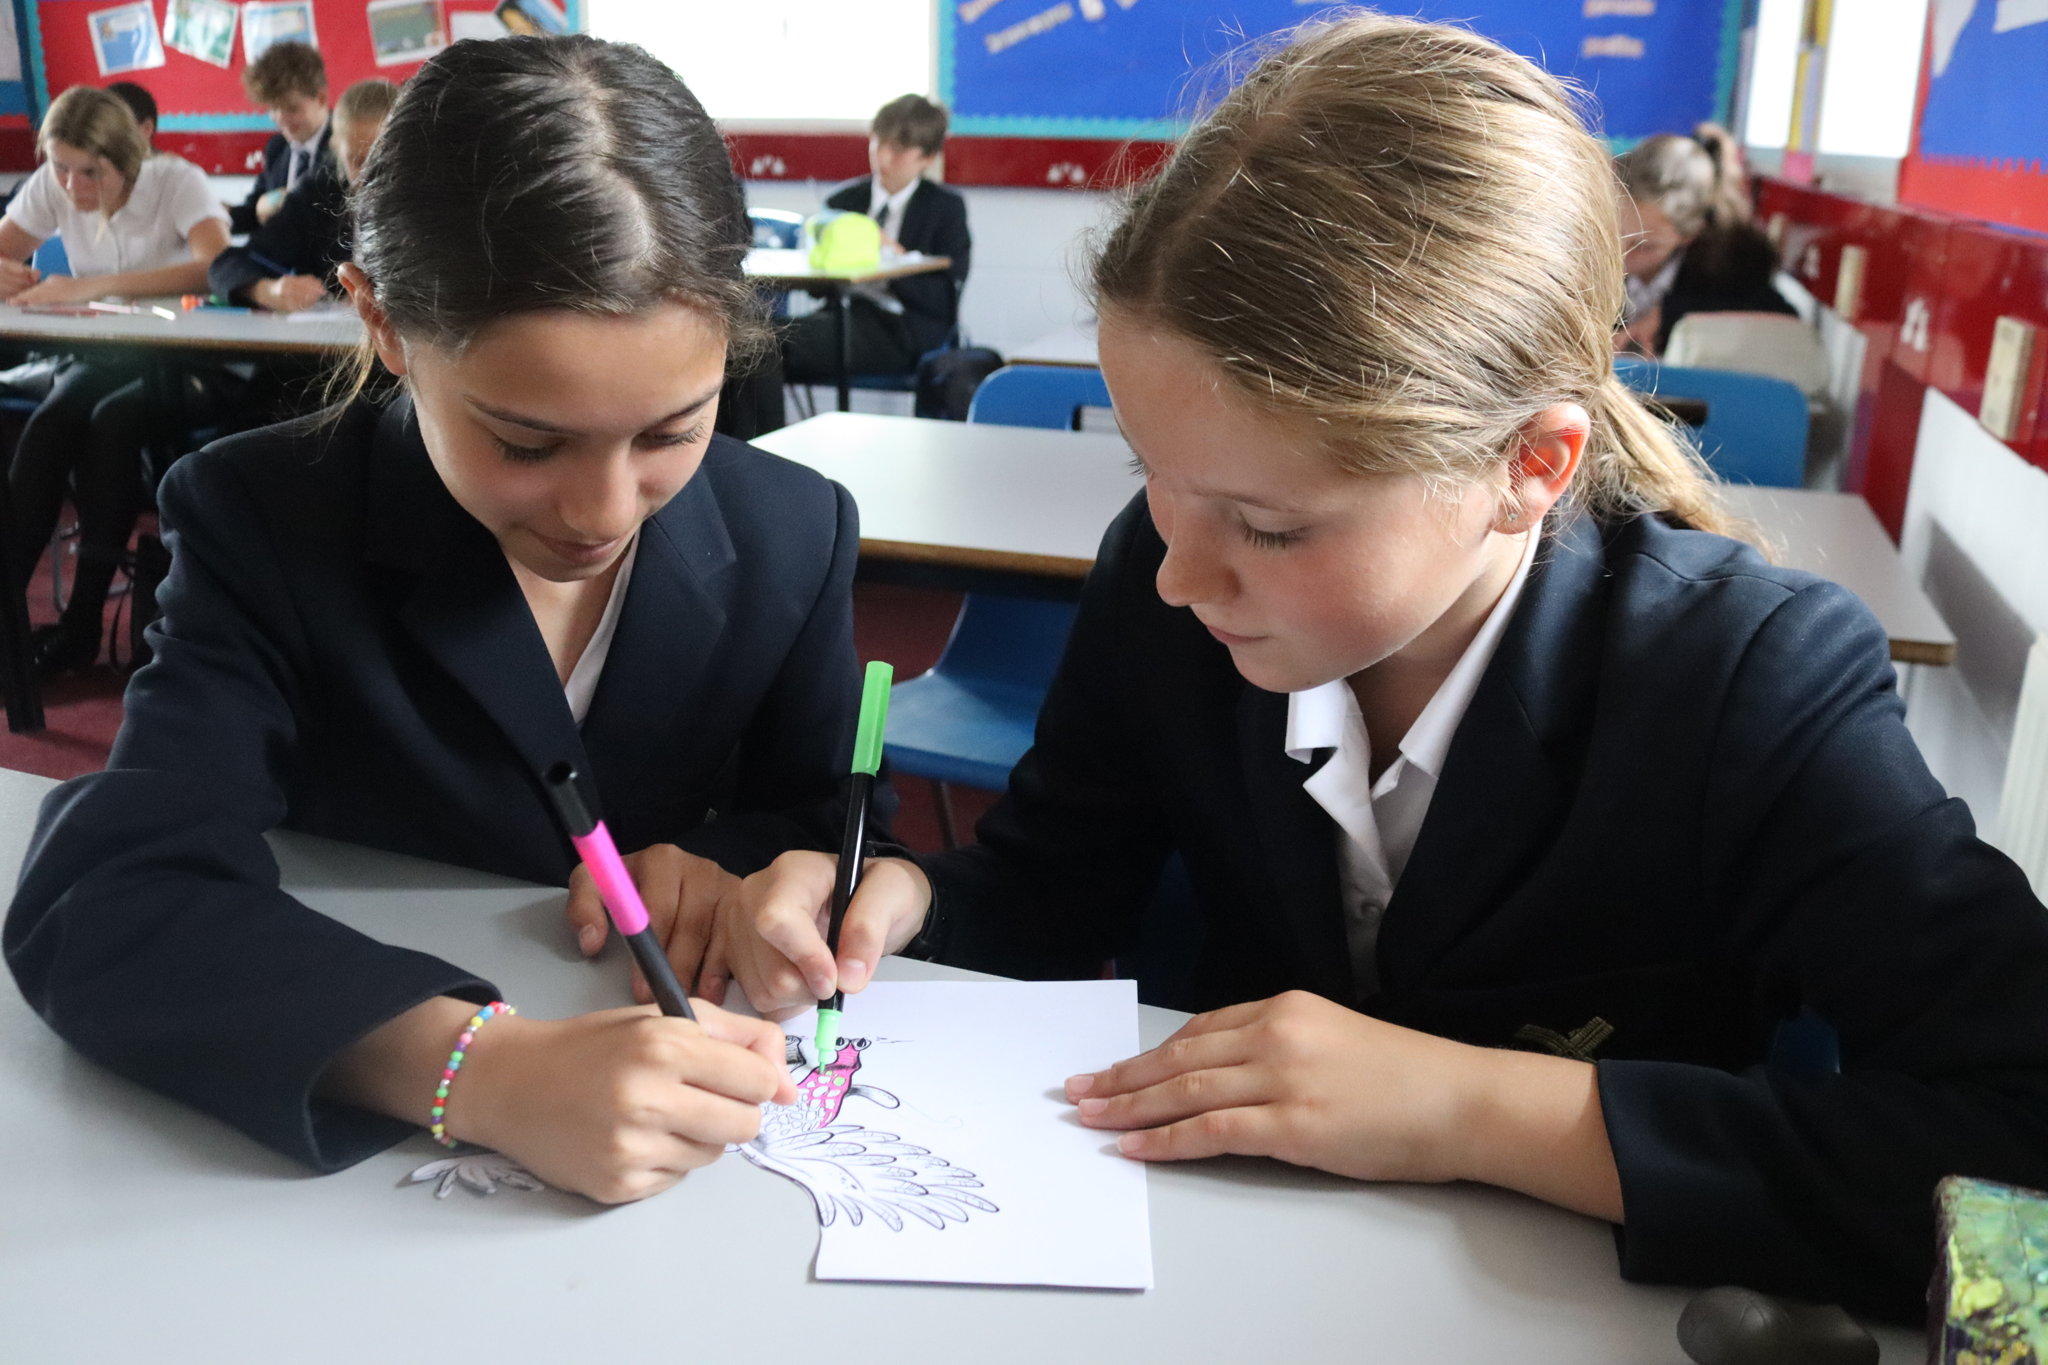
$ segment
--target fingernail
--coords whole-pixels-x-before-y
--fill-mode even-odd
[[[1107,1107],[1109,1101],[1102,1099],[1083,1098],[1078,1101],[1078,1108],[1083,1117],[1092,1117],[1100,1115]]]
[[[1091,1074],[1071,1076],[1065,1083],[1065,1090],[1069,1100],[1077,1100],[1093,1088],[1096,1078]]]
[[[596,926],[586,925],[578,933],[579,947],[585,956],[596,954],[602,942],[602,932]]]
[[[1145,1145],[1146,1134],[1139,1132],[1129,1132],[1118,1137],[1116,1145],[1120,1153],[1127,1155],[1135,1155],[1140,1154]]]
[[[856,960],[847,964],[841,969],[840,978],[844,990],[857,991],[864,985],[868,976],[868,968],[864,962]]]

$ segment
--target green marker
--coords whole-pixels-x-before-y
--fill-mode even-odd
[[[827,936],[828,947],[836,960],[844,915],[860,881],[871,790],[883,754],[883,739],[893,675],[893,666],[876,660],[866,665],[857,732],[851,767],[851,783],[845,828],[836,875]],[[843,1008],[843,992],[836,991],[819,1006],[815,1042],[815,1064],[822,1069],[835,1055]]]

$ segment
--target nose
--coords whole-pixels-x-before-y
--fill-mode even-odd
[[[640,521],[639,482],[627,452],[622,450],[584,461],[569,469],[557,496],[557,512],[565,526],[579,538],[592,542],[608,541],[631,534]]]
[[[1198,516],[1179,516],[1171,496],[1152,493],[1147,496],[1154,523],[1167,547],[1155,577],[1156,592],[1168,606],[1179,607],[1219,603],[1230,596],[1231,574],[1219,554],[1215,530],[1204,526]]]

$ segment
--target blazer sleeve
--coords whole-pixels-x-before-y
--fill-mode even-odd
[[[438,994],[486,1002],[496,994],[487,981],[431,956],[377,942],[285,895],[264,833],[283,821],[296,779],[293,757],[302,684],[300,637],[276,532],[226,462],[201,455],[179,462],[163,485],[161,507],[174,557],[162,594],[163,620],[151,629],[155,658],[126,692],[126,717],[107,770],[65,783],[44,803],[4,930],[6,959],[29,1003],[76,1049],[118,1074],[210,1113],[276,1150],[325,1172],[348,1166],[416,1131],[415,1126],[320,1099],[315,1084],[337,1055],[380,1024]]]
[[[1904,725],[1882,630],[1857,600],[1830,583],[1798,590],[1772,613],[1750,642],[1720,717],[1700,868],[1714,902],[1731,907],[1727,963],[1771,999],[1799,1001],[1833,1025],[1841,1038],[1842,1072],[1823,1076],[1762,1067],[1739,1074],[1674,1062],[1619,1060],[1599,1063],[1599,1094],[1624,1193],[1625,1223],[1618,1233],[1624,1274],[1642,1280],[1712,1283],[1732,1280],[1907,1319],[1921,1315],[1934,1252],[1933,1187],[1951,1172],[2048,1187],[2048,915],[2015,865],[1976,838],[1968,811],[1932,779]]]
[[[344,191],[323,175],[303,183],[289,194],[269,222],[253,230],[244,246],[230,246],[216,256],[209,269],[209,288],[215,293],[241,304],[252,302],[244,292],[260,282],[287,274],[311,275],[328,280],[337,262]]]
[[[843,833],[847,775],[857,723],[861,686],[853,632],[851,589],[860,543],[857,509],[848,491],[829,483],[835,529],[826,569],[805,605],[803,620],[789,649],[739,742],[732,808],[677,839],[679,846],[745,876],[792,848],[837,851]],[[870,808],[869,838],[895,854],[889,831],[896,800],[885,784],[877,784]]]
[[[1087,581],[1069,641],[1039,715],[1033,745],[1015,768],[1007,792],[978,824],[976,845],[919,859],[935,889],[935,906],[916,948],[927,957],[965,968],[1030,979],[1063,979],[1095,974],[1106,959],[1128,949],[1171,846],[1153,776],[1136,741],[1142,724],[1132,693],[1142,651],[1130,608],[1151,589],[1148,575],[1130,570],[1132,543],[1148,527],[1141,498],[1112,523]]]

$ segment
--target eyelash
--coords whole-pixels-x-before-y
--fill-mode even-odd
[[[493,436],[494,442],[503,457],[517,463],[537,463],[545,460],[559,449],[559,445],[529,446],[517,445]],[[651,448],[666,449],[694,443],[703,438],[706,427],[701,423],[684,433],[645,438],[644,443]]]
[[[1265,531],[1240,521],[1240,529],[1245,539],[1256,548],[1267,550],[1277,550],[1284,549],[1301,541],[1307,533],[1303,528],[1283,531]],[[1133,455],[1127,464],[1132,473],[1142,478],[1149,478],[1149,471],[1140,457]]]

